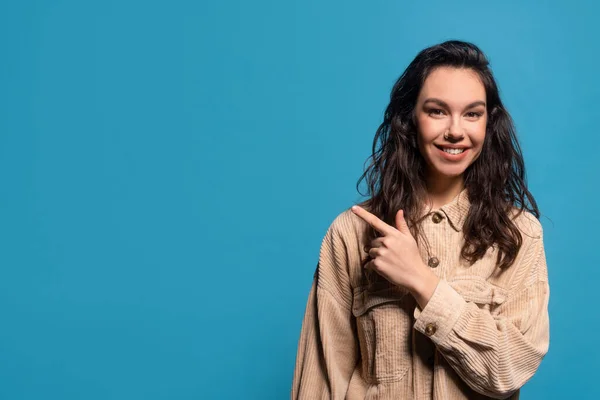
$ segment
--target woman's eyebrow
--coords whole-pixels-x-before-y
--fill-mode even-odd
[[[434,98],[429,98],[425,100],[423,104],[425,104],[429,102],[432,102],[446,108],[450,108],[449,107],[447,103],[440,99]],[[479,100],[471,103],[466,106],[465,109],[468,109],[477,106],[481,105],[485,106],[486,105],[485,101],[483,101]]]

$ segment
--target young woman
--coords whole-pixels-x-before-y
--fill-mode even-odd
[[[394,85],[384,119],[375,136],[371,165],[360,179],[367,177],[371,198],[337,215],[324,236],[301,330],[292,387],[292,400],[339,399],[452,399],[519,398],[519,390],[534,374],[549,348],[548,277],[539,213],[535,200],[527,188],[523,158],[512,121],[499,96],[498,89],[484,53],[471,42],[448,41],[421,51]]]

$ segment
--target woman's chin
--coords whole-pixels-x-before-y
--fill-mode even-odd
[[[460,168],[436,168],[435,170],[434,168],[435,174],[435,175],[439,177],[451,179],[454,178],[459,177],[464,174],[465,170],[466,169]]]

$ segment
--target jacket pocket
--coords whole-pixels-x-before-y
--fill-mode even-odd
[[[372,382],[389,382],[402,380],[411,364],[411,335],[412,325],[410,316],[407,311],[409,306],[407,301],[410,297],[406,289],[393,285],[386,287],[369,289],[365,287],[355,288],[352,311],[357,321],[358,334],[360,342],[363,367],[366,379]]]
[[[465,300],[477,304],[480,308],[488,310],[493,313],[497,308],[499,306],[505,302],[508,294],[508,290],[492,284],[480,276],[474,275],[462,275],[448,279],[448,282]]]

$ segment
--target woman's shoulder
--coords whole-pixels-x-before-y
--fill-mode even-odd
[[[320,266],[323,275],[332,274],[336,277],[331,279],[349,279],[349,283],[351,287],[358,287],[361,283],[362,271],[362,263],[364,255],[364,246],[368,223],[357,216],[349,207],[337,213],[333,218],[324,236],[321,247]],[[333,262],[325,262],[328,260]]]
[[[526,209],[513,206],[510,213],[510,217],[522,234],[533,239],[541,239],[543,235],[543,228],[541,223],[537,217],[533,213]]]
[[[328,229],[345,238],[361,237],[364,232],[365,227],[369,224],[358,216],[348,207],[335,215]]]

